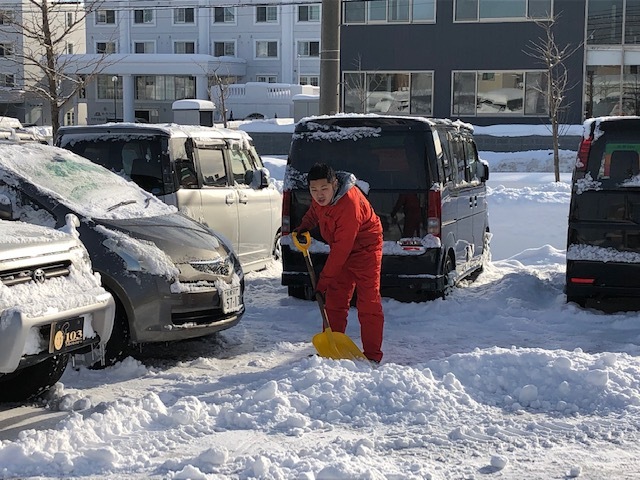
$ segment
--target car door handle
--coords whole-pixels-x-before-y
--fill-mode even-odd
[[[226,195],[225,199],[225,203],[229,205],[234,204],[235,202],[235,194],[231,193],[231,194]]]
[[[470,208],[472,208],[477,207],[478,203],[477,202],[477,196],[473,196],[469,198],[469,204]]]
[[[248,195],[244,194],[240,194],[239,197],[239,202],[245,204],[249,203],[248,202]]]

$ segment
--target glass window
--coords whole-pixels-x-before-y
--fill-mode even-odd
[[[194,8],[175,8],[173,17],[174,23],[179,24],[191,24],[195,23],[195,15]]]
[[[477,114],[491,114],[495,113],[506,114],[523,114],[524,98],[524,77],[523,73],[517,72],[491,72],[490,79],[486,80],[484,76],[481,76],[477,83]]]
[[[134,24],[149,24],[153,23],[153,10],[149,9],[135,9],[134,12]]]
[[[411,80],[410,105],[410,113],[428,116],[433,115],[432,104],[433,74],[431,73],[411,73]]]
[[[386,21],[387,18],[386,13],[386,0],[370,0],[367,2],[368,6],[368,20],[371,22]]]
[[[146,41],[148,42],[135,42],[134,45],[134,52],[138,54],[153,53],[155,53],[155,46],[154,42],[150,41]]]
[[[388,20],[391,22],[409,22],[409,0],[388,0]]]
[[[135,98],[138,100],[154,100],[158,101],[169,100],[177,100],[187,98],[195,98],[195,77],[189,76],[135,76]]]
[[[115,10],[96,10],[96,24],[115,24]]]
[[[346,113],[364,113],[366,110],[367,91],[365,83],[365,72],[344,72],[344,109]]]
[[[623,89],[621,114],[626,115],[640,115],[640,66],[636,65],[627,65],[623,67],[623,76],[622,80],[623,84]]]
[[[0,86],[5,87],[10,87],[10,88],[15,86],[15,76],[12,74],[1,74],[0,77]]]
[[[621,66],[588,66],[586,71],[585,92],[585,111],[586,117],[595,117],[616,114],[620,111]]]
[[[277,6],[256,6],[256,23],[277,23],[278,19],[277,15],[278,9],[277,11]]]
[[[366,73],[367,87],[367,113],[395,113],[404,112],[408,113],[409,103],[409,74],[403,73]]]
[[[214,7],[214,23],[235,23],[235,7]]]
[[[227,186],[227,177],[225,169],[223,153],[221,149],[201,148],[197,148],[197,155],[200,165],[204,185],[213,186]]]
[[[277,75],[256,75],[256,80],[257,82],[270,83],[277,83]]]
[[[526,0],[479,0],[479,15],[481,19],[502,18],[526,18]]]
[[[255,45],[256,47],[256,58],[278,58],[278,41],[256,41]]]
[[[13,12],[9,10],[2,10],[4,11],[0,11],[0,25],[8,25],[12,23],[13,19]]]
[[[302,57],[320,57],[319,46],[319,41],[298,41],[298,55]]]
[[[248,184],[246,173],[255,169],[251,158],[246,151],[235,149],[228,150],[230,154],[231,165],[234,181],[239,184]]]
[[[177,54],[194,54],[195,52],[195,42],[175,42],[174,45],[174,53]]]
[[[435,21],[435,0],[413,0],[412,7],[412,21],[416,22],[421,21]]]
[[[478,20],[478,0],[456,0],[455,7],[455,21],[474,21]]]
[[[625,31],[624,42],[627,44],[640,44],[640,0],[626,0],[625,21]]]
[[[453,88],[452,94],[453,98],[452,113],[455,115],[475,115],[476,111],[476,72],[455,72],[453,76]]]
[[[112,100],[115,98],[122,98],[122,82],[119,80],[115,82],[112,79],[112,75],[97,75],[97,98],[101,100],[111,99]]]
[[[303,6],[298,6],[298,22],[320,22],[320,5],[305,5]]]
[[[319,76],[317,75],[303,75],[299,77],[299,84],[304,85],[320,86],[319,85]]]
[[[622,38],[622,12],[623,0],[588,0],[588,7],[587,30],[587,44],[621,44]]]
[[[110,54],[115,53],[117,52],[116,45],[114,42],[97,42],[96,45],[96,53],[101,54]]]
[[[552,14],[552,9],[551,0],[528,0],[528,17],[533,18],[551,18]]]
[[[214,42],[214,56],[218,57],[223,56],[235,56],[235,41],[224,41],[222,42]]]
[[[544,115],[548,114],[547,94],[547,79],[548,77],[546,72],[528,72],[524,75],[526,80],[525,87],[525,106],[524,115]]]
[[[344,8],[344,23],[364,23],[366,19],[366,2],[359,0],[348,0],[343,2]]]

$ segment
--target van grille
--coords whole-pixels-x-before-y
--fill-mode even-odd
[[[12,269],[0,272],[0,282],[6,286],[12,286],[27,283],[31,281],[38,283],[43,283],[51,278],[69,276],[71,261],[67,261],[41,265],[36,267]]]

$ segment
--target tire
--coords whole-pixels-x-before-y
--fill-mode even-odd
[[[115,312],[113,329],[110,337],[104,348],[104,363],[99,359],[91,365],[90,369],[101,369],[115,364],[130,355],[131,351],[130,338],[130,334],[128,318],[122,302],[111,292],[116,304],[116,312]]]
[[[281,234],[282,233],[278,232],[275,237],[274,243],[272,251],[272,256],[274,261],[279,262],[282,260],[282,255],[281,238]]]
[[[286,288],[288,289],[288,294],[291,298],[292,297],[305,300],[307,299],[306,292],[306,286],[302,285],[290,285]]]
[[[49,358],[36,364],[19,370],[13,373],[2,375],[0,377],[0,402],[18,402],[41,396],[49,391],[56,383],[65,371],[69,358],[69,354],[61,354]]]
[[[441,293],[441,298],[445,299],[448,295],[449,296],[452,290],[455,285],[455,279],[452,274],[456,270],[452,259],[450,255],[447,255],[444,263],[443,270],[445,280],[445,284],[443,289]]]

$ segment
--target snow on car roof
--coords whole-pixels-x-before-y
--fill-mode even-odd
[[[18,186],[25,183],[34,185],[40,192],[65,205],[75,212],[86,218],[123,219],[158,216],[176,212],[177,209],[164,203],[156,197],[109,170],[67,150],[37,143],[19,144],[0,144],[0,179],[11,185]]]

